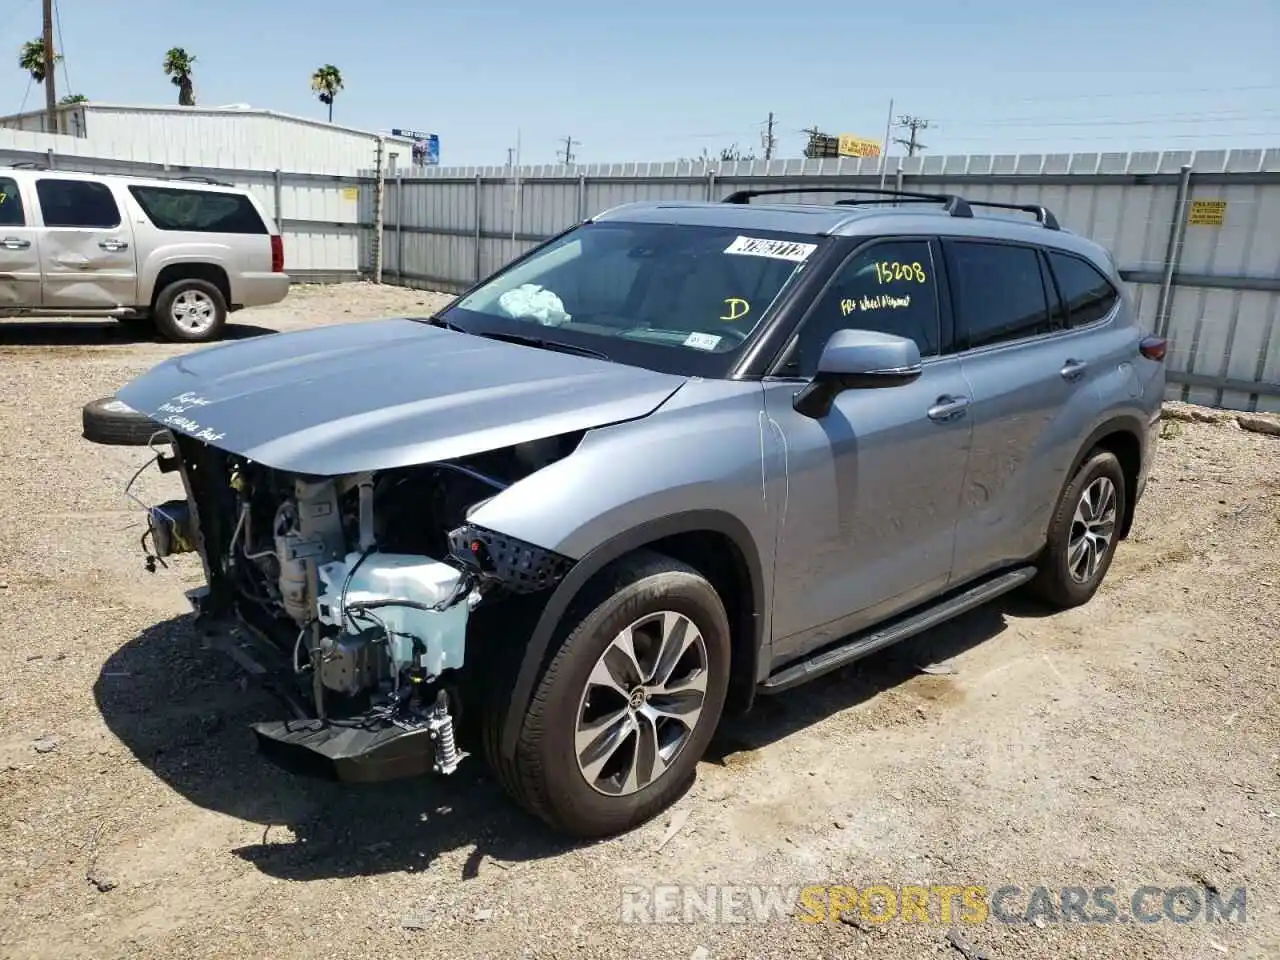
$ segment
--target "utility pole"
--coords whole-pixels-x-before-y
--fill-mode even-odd
[[[918,142],[918,132],[929,127],[929,121],[918,117],[905,115],[898,118],[898,126],[907,128],[910,132],[909,138],[895,138],[893,142],[901,145],[907,148],[907,157],[913,157],[917,151],[927,149],[925,144]]]
[[[46,102],[46,125],[49,132],[59,133],[57,109],[57,100],[55,84],[55,65],[53,0],[43,0],[44,85]]]
[[[774,113],[771,111],[768,115],[765,132],[762,138],[762,142],[764,153],[764,160],[767,162],[771,160],[776,146],[776,139],[773,132],[775,124]]]
[[[563,161],[566,166],[572,164],[574,157],[572,150],[574,146],[580,145],[580,141],[575,140],[570,136],[564,137],[564,144]]]
[[[509,168],[513,166],[514,147],[507,147],[507,159],[506,166]]]

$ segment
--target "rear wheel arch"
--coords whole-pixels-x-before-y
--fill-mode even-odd
[[[1120,462],[1126,485],[1126,504],[1119,530],[1119,539],[1124,539],[1129,533],[1135,512],[1136,488],[1142,465],[1144,425],[1140,418],[1133,416],[1122,416],[1110,419],[1097,427],[1089,436],[1077,453],[1069,471],[1063,479],[1063,490],[1068,485],[1086,460],[1096,449],[1104,449],[1113,453]]]
[[[232,306],[232,294],[229,275],[225,268],[218,264],[200,261],[168,263],[157,273],[151,295],[150,305],[154,309],[159,295],[173,282],[185,279],[196,279],[205,281],[214,285],[222,295],[228,307]]]
[[[554,653],[553,639],[575,612],[574,603],[597,576],[623,557],[639,550],[653,550],[689,564],[713,583],[729,615],[732,637],[731,703],[738,709],[749,707],[755,688],[755,671],[764,638],[765,579],[760,556],[753,537],[741,520],[721,511],[705,510],[667,516],[639,525],[602,543],[579,559],[551,595],[538,618],[527,643],[511,696],[501,739],[501,754],[508,759],[514,756],[521,723],[536,684]]]

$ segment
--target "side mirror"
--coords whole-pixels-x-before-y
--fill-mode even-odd
[[[820,419],[829,413],[835,397],[844,390],[899,386],[914,381],[921,374],[921,357],[917,343],[911,339],[874,331],[842,329],[833,334],[823,349],[814,378],[793,400],[794,410],[807,417]]]

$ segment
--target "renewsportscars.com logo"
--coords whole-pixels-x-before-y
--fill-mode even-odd
[[[1242,886],[1228,892],[1197,886],[1142,885],[1127,891],[1111,886],[1067,886],[1061,887],[1004,885],[993,889],[983,885],[904,885],[876,884],[860,887],[845,885],[724,885],[695,886],[674,884],[623,887],[619,916],[623,923],[765,923],[783,920],[812,924],[856,920],[868,923],[981,924],[993,922],[1042,926],[1059,923],[1124,924],[1246,922],[1246,889]]]

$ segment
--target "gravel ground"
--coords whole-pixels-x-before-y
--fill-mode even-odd
[[[724,957],[1259,958],[1280,956],[1280,550],[1280,438],[1240,431],[1233,418],[1176,404],[1132,538],[1121,547],[1104,589],[1087,607],[1052,617],[1011,598],[777,700],[723,731],[692,789],[668,815],[620,839],[586,846],[561,842],[509,804],[475,759],[453,778],[355,789],[291,778],[257,757],[245,724],[271,710],[187,618],[181,592],[201,579],[189,556],[152,576],[142,569],[140,516],[121,496],[122,484],[144,458],[135,449],[96,447],[79,438],[79,407],[182,348],[138,339],[115,323],[0,323],[0,611],[0,955],[7,957],[540,957]],[[809,884],[1021,887],[1010,909],[1025,910],[1031,888],[1115,886],[1121,915],[1138,886],[1247,892],[1246,922],[1065,923],[1042,913],[1038,923],[947,923],[871,922],[852,911],[845,922],[733,922],[734,899],[719,922],[620,923],[624,887],[680,883],[705,897],[708,886]],[[284,304],[237,314],[231,336],[430,310],[438,295],[352,283],[295,290]],[[172,495],[166,477],[144,483],[146,496]]]

